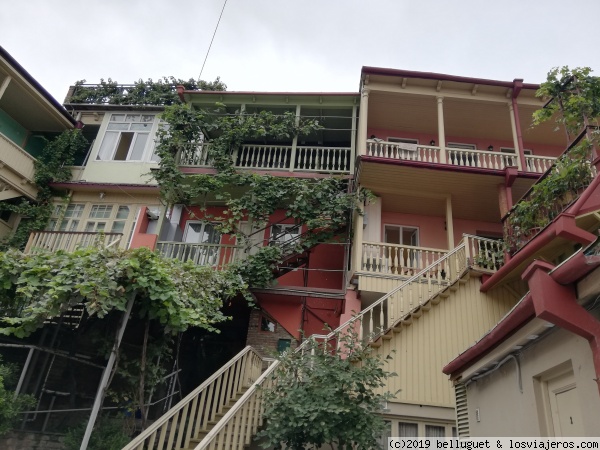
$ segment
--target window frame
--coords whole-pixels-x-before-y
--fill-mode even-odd
[[[156,133],[161,121],[157,113],[142,112],[136,113],[129,111],[123,112],[106,113],[105,117],[105,121],[98,137],[95,141],[99,144],[94,158],[94,162],[144,163],[158,163],[160,158],[155,154],[156,146]],[[115,159],[121,142],[123,133],[133,133],[127,152],[125,159]],[[147,135],[147,137],[139,159],[133,159],[133,152],[140,135]],[[132,124],[149,124],[149,130],[138,130],[132,129]],[[128,129],[110,129],[111,122],[113,124],[127,125]],[[117,133],[116,139],[114,143],[110,144],[107,139],[110,133]],[[139,121],[129,121],[125,120],[130,116],[141,116]],[[107,146],[112,145],[111,150],[105,150],[106,155],[102,155],[103,145]],[[140,120],[144,116],[151,116],[152,120],[144,122]],[[121,122],[112,118],[120,115],[125,116]]]

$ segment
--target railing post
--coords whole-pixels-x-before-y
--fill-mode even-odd
[[[445,133],[444,123],[443,104],[443,97],[441,96],[436,97],[437,101],[438,130],[438,138],[440,150],[440,163],[446,164],[447,160],[446,150]]]

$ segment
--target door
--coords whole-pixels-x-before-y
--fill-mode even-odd
[[[550,403],[550,407],[555,436],[560,437],[570,437],[585,436],[585,432],[583,426],[578,394],[573,373],[570,372],[548,381],[548,391]]]
[[[200,265],[216,265],[219,261],[219,254],[221,237],[221,233],[215,229],[215,225],[210,223],[195,221],[188,221],[184,233],[183,241],[191,245],[186,245],[183,255],[183,260],[191,260]]]
[[[391,269],[392,273],[411,272],[406,274],[412,275],[415,269],[421,269],[420,254],[416,248],[419,244],[419,229],[415,227],[392,225],[384,225],[384,239],[386,243],[395,245],[386,246],[383,255],[387,263],[387,267]]]

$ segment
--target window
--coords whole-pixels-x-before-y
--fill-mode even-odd
[[[461,149],[472,150],[476,150],[476,145],[474,144],[460,143],[456,143],[450,142],[446,144],[447,149],[448,148]]]
[[[260,330],[264,332],[267,332],[274,333],[276,329],[276,324],[274,321],[263,315],[261,315]]]
[[[63,207],[59,205],[56,206],[49,222],[46,228],[47,231],[62,231],[64,232],[77,231],[80,221],[80,219],[83,215],[85,204],[71,204],[66,207],[63,214]],[[57,224],[59,225],[57,230]]]
[[[398,437],[418,437],[418,424],[416,423],[412,423],[400,422],[398,425]]]
[[[388,137],[387,140],[388,142],[401,143],[413,144],[417,144],[419,143],[418,139],[406,138],[392,137]]]
[[[97,232],[123,233],[129,218],[131,210],[129,206],[106,204],[97,204],[89,206],[86,213],[86,204],[70,204],[63,210],[63,206],[56,206],[52,216],[46,228],[47,231],[76,232],[74,231]]]
[[[271,226],[271,232],[270,245],[276,245],[285,246],[286,244],[290,245],[295,242],[300,233],[300,225],[292,224],[277,224]]]
[[[216,230],[214,224],[197,221],[188,221],[185,229],[183,241],[190,244],[200,244],[198,245],[190,245],[185,247],[184,254],[180,256],[185,260],[190,260],[199,265],[207,265],[214,266],[219,264],[221,233]]]
[[[150,114],[112,114],[111,116],[97,156],[97,160],[134,161],[139,161],[144,160],[145,152],[154,123],[155,116]],[[155,160],[154,154],[151,160]]]

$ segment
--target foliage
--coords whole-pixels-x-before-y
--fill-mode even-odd
[[[0,354],[0,437],[8,432],[12,427],[20,412],[25,410],[34,404],[34,400],[31,396],[25,395],[19,395],[15,397],[13,392],[8,389],[10,385],[14,383],[16,371],[13,365],[2,363],[2,358]]]
[[[312,179],[253,174],[234,170],[232,157],[245,142],[261,138],[291,140],[296,136],[308,135],[322,128],[318,120],[298,118],[292,113],[277,115],[267,111],[251,114],[224,115],[222,105],[217,105],[214,110],[195,110],[187,105],[174,105],[166,108],[162,118],[168,125],[159,132],[157,153],[161,158],[159,170],[154,173],[165,202],[171,204],[201,204],[204,215],[199,219],[217,221],[220,232],[237,236],[239,242],[246,245],[248,237],[239,228],[240,221],[250,218],[260,226],[266,224],[277,209],[285,209],[287,218],[293,219],[294,223],[304,225],[307,230],[298,248],[306,248],[329,239],[346,225],[350,212],[368,197],[368,191],[348,192],[347,180],[342,177],[331,177]],[[274,267],[284,254],[274,248],[260,249],[260,251],[232,269],[241,275],[251,286],[265,286],[270,284]],[[179,169],[179,155],[196,151],[208,143],[210,161],[217,170],[217,174],[183,174]],[[206,204],[210,200],[224,204],[223,214],[216,216],[207,213]]]
[[[110,78],[106,82],[103,78],[97,85],[85,85],[86,80],[77,81],[72,96],[66,100],[70,103],[102,104],[117,105],[154,105],[159,106],[170,105],[180,102],[176,88],[179,84],[187,90],[225,91],[227,87],[218,77],[212,82],[201,80],[197,81],[193,79],[185,80],[171,76],[161,78],[156,81],[149,79],[145,81],[140,79],[132,85],[122,85]]]
[[[23,217],[16,232],[0,243],[0,250],[11,248],[23,248],[28,239],[31,232],[35,230],[40,230],[45,228],[52,213],[52,198],[55,192],[51,187],[50,183],[67,181],[71,179],[70,167],[74,161],[75,155],[85,150],[89,144],[87,140],[78,129],[65,131],[52,140],[46,140],[46,144],[35,162],[35,171],[34,180],[38,189],[36,203],[23,199],[20,203],[14,204],[6,202],[0,202],[0,211],[9,211]]]
[[[506,224],[505,242],[508,249],[517,250],[542,228],[548,224],[586,188],[594,177],[591,164],[598,139],[598,131],[588,131],[585,137],[556,160],[550,171],[536,183],[526,197],[517,203],[510,212]],[[590,68],[578,68],[571,70],[567,66],[560,68],[555,68],[550,71],[546,82],[542,83],[536,95],[548,100],[546,106],[534,113],[534,125],[554,119],[556,123],[565,127],[570,137],[580,133],[589,122],[595,120],[600,114],[600,78],[592,76]]]
[[[120,449],[127,445],[131,439],[128,430],[125,429],[124,419],[109,418],[105,418],[98,422],[92,433],[87,449],[90,450],[111,450]],[[83,422],[80,425],[69,430],[66,435],[64,441],[65,450],[79,450],[86,428],[87,422]]]
[[[303,450],[307,448],[319,448],[325,444],[335,445],[340,449],[379,449],[376,439],[384,427],[384,422],[380,415],[382,404],[394,396],[390,393],[379,393],[386,385],[386,378],[397,375],[384,369],[385,361],[366,344],[357,339],[357,333],[349,331],[338,337],[340,352],[334,351],[335,342],[331,347],[310,337],[302,351],[286,352],[278,358],[280,363],[273,377],[276,381],[273,388],[264,392],[266,428],[258,434],[258,438],[263,438],[263,446],[277,449],[288,448],[295,450]]]
[[[84,248],[71,253],[61,252],[42,252],[26,255],[14,250],[0,254],[0,307],[9,313],[2,320],[4,327],[0,329],[0,333],[24,337],[43,325],[44,320],[58,316],[71,306],[83,302],[89,315],[96,315],[101,318],[113,310],[124,311],[129,298],[135,294],[138,307],[138,316],[142,319],[156,320],[170,333],[182,331],[191,326],[214,330],[213,324],[226,319],[220,311],[223,299],[233,296],[247,288],[240,277],[172,259],[164,258],[146,248],[123,251],[108,249]]]
[[[564,125],[571,134],[579,133],[587,121],[600,116],[600,78],[591,75],[592,70],[588,67],[569,69],[567,65],[561,68],[554,68],[548,73],[547,80],[541,84],[536,95],[550,101],[547,105],[534,113],[534,124],[542,123],[554,117],[557,123]]]

